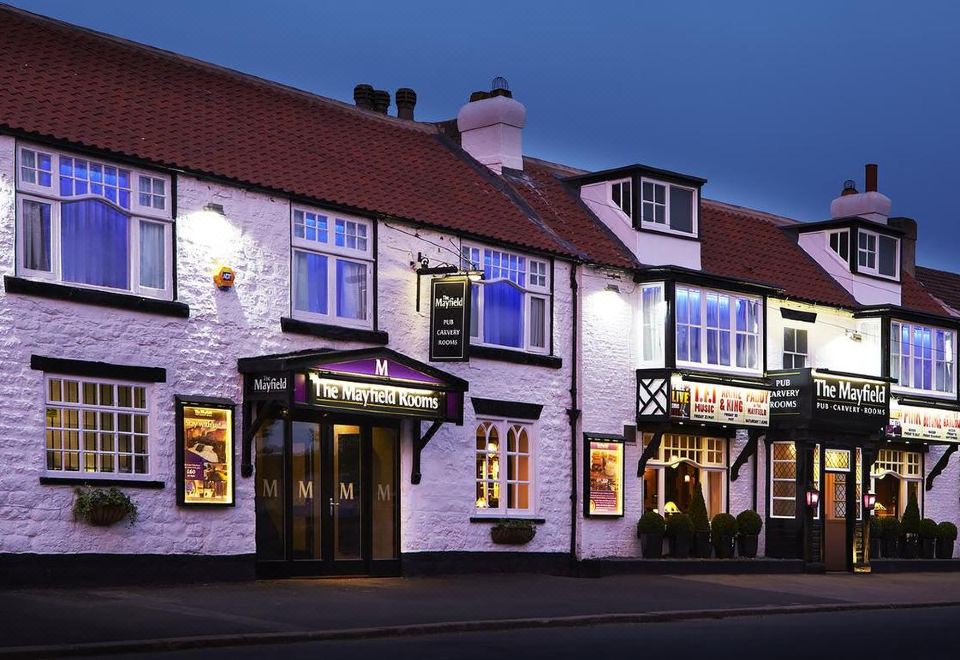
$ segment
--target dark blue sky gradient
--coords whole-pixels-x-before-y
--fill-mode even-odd
[[[862,191],[864,162],[880,163],[880,190],[892,198],[894,214],[916,217],[920,226],[919,261],[928,265],[957,271],[960,217],[957,172],[960,149],[960,3],[945,1],[767,1],[599,2],[556,0],[550,2],[364,1],[312,2],[308,0],[165,0],[158,2],[47,0],[12,0],[18,7],[209,61],[349,102],[354,84],[367,81],[378,88],[414,87],[418,94],[417,119],[434,120],[452,118],[473,89],[487,89],[492,77],[502,74],[529,111],[524,146],[528,154],[589,169],[603,169],[636,162],[707,177],[706,196],[807,220],[823,219],[846,178],[854,178]]]

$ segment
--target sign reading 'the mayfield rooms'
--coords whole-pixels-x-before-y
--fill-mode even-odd
[[[829,423],[844,428],[850,426],[866,429],[878,429],[886,426],[889,408],[889,384],[884,381],[816,371],[812,369],[769,372],[774,388],[771,392],[770,411],[772,420],[779,424],[789,424],[791,419],[798,423]]]
[[[436,419],[445,419],[447,411],[446,392],[440,391],[389,385],[384,384],[325,378],[310,372],[306,403],[319,407],[336,410],[384,414],[399,416],[411,416]]]
[[[429,357],[430,361],[467,361],[469,357],[470,300],[471,286],[469,279],[463,276],[434,279],[431,283],[431,312]]]

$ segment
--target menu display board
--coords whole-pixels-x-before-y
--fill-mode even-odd
[[[890,423],[887,431],[892,435],[901,437],[905,439],[912,439],[960,443],[960,411],[902,405],[892,400],[890,408]]]
[[[200,505],[232,506],[234,502],[234,463],[233,406],[185,401],[178,401],[177,412],[178,436],[178,503],[185,506]]]
[[[674,377],[671,387],[671,417],[696,421],[749,426],[767,426],[769,422],[770,407],[769,402],[769,392],[764,389],[755,389],[707,383],[686,382]]]
[[[471,282],[464,276],[433,279],[431,283],[431,311],[429,357],[431,361],[469,361],[470,309]]]
[[[586,463],[584,475],[586,493],[584,514],[588,517],[620,517],[624,515],[624,444],[622,438],[615,436],[594,436],[586,435],[585,440],[585,453]]]

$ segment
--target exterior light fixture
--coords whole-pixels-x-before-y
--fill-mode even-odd
[[[619,294],[620,293],[620,289],[618,285],[613,283],[611,283],[606,285],[605,290],[608,291]]]
[[[806,504],[808,508],[815,509],[818,507],[820,499],[820,492],[813,484],[809,484],[806,490]]]
[[[875,492],[869,491],[863,494],[863,508],[865,512],[872,513],[876,506],[877,496]]]
[[[203,207],[205,211],[211,212],[223,216],[225,216],[224,208],[222,204],[214,203],[208,203]]]
[[[473,282],[481,281],[484,277],[483,272],[478,270],[467,270],[466,274],[470,281]]]

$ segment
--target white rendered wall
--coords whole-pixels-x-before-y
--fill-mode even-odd
[[[239,465],[241,382],[236,366],[237,358],[320,347],[361,348],[369,345],[327,340],[280,332],[280,316],[290,316],[290,205],[285,198],[182,176],[178,177],[177,247],[178,299],[191,307],[188,320],[12,294],[0,293],[0,458],[0,553],[80,553],[243,554],[255,552],[254,479],[237,476],[235,508],[199,510],[176,507],[174,394],[228,397],[237,403],[236,458]],[[570,382],[570,312],[569,266],[558,262],[555,269],[554,346],[564,365],[560,370],[475,359],[466,364],[437,365],[469,381],[464,426],[444,425],[422,453],[422,484],[410,486],[411,449],[410,424],[403,425],[401,480],[402,551],[439,550],[516,550],[508,546],[494,546],[489,539],[490,525],[468,522],[475,513],[473,411],[469,396],[544,404],[535,440],[537,486],[535,515],[547,519],[525,551],[567,552],[569,543],[570,435],[566,412]],[[43,372],[30,370],[30,354],[165,368],[168,381],[152,386],[151,478],[166,482],[163,490],[125,488],[141,509],[137,525],[98,528],[72,521],[73,488],[38,483],[44,472]],[[427,361],[428,305],[414,312],[416,279],[409,265],[418,252],[449,261],[453,254],[434,254],[428,241],[447,245],[455,237],[419,229],[423,241],[409,236],[412,228],[382,223],[379,228],[379,327],[391,334],[389,347],[418,360]],[[14,276],[14,140],[0,135],[0,272]],[[212,283],[213,268],[224,262],[237,270],[236,287],[230,292],[219,292]],[[201,210],[210,201],[224,205],[224,217]],[[427,300],[429,282],[423,277],[422,300]]]
[[[862,305],[901,305],[901,291],[899,282],[859,275],[850,272],[849,265],[843,262],[830,250],[826,232],[806,232],[799,235],[798,244]],[[856,249],[852,244],[850,249]]]
[[[615,205],[610,198],[610,182],[600,182],[581,186],[581,198],[594,214],[609,228],[614,232],[624,245],[628,247],[642,264],[650,266],[661,266],[672,265],[697,270],[701,269],[700,242],[651,231],[638,231],[633,228],[630,218]]]
[[[960,527],[960,475],[960,453],[954,453],[950,458],[946,467],[935,479],[931,490],[923,492],[923,516],[932,519],[937,522],[949,521]],[[927,476],[943,455],[947,448],[943,446],[931,445],[929,451],[924,457],[925,466],[924,479],[924,490]],[[954,549],[954,557],[960,556],[960,543],[956,543]]]

